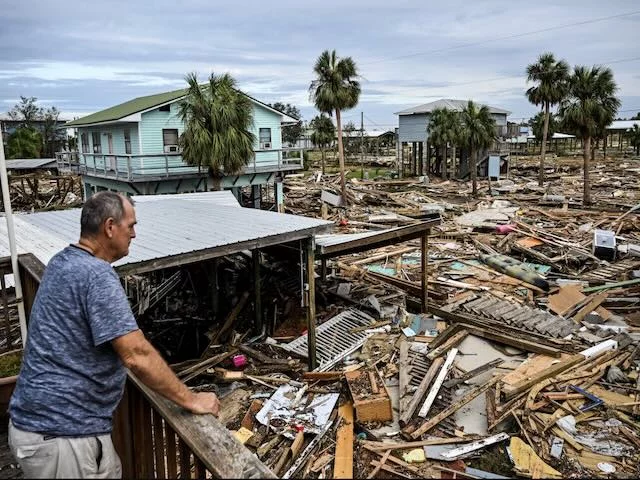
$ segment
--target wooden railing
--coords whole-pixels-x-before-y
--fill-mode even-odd
[[[188,165],[183,161],[180,153],[165,153],[136,155],[80,153],[75,151],[72,152],[56,152],[56,158],[59,171],[75,173],[126,180],[148,177],[168,177],[190,174],[202,174],[207,173],[207,169]],[[243,173],[254,173],[285,170],[294,170],[303,168],[303,148],[284,148],[280,149],[259,150],[254,152],[253,159],[243,168]],[[274,158],[258,159],[258,155],[273,154]],[[291,156],[295,152],[298,156]]]
[[[146,387],[135,375],[129,373],[123,397],[114,415],[113,434],[114,444],[121,458],[124,478],[276,478],[274,474],[254,455],[235,439],[227,429],[213,415],[192,415]],[[19,265],[27,322],[45,267],[33,254],[19,256]],[[10,259],[0,258],[0,269],[10,269]],[[9,289],[2,289],[4,294]],[[19,339],[19,327],[17,333]]]

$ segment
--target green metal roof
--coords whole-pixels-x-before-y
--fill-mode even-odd
[[[91,124],[115,121],[128,116],[154,107],[180,98],[186,94],[186,88],[178,90],[152,95],[137,98],[67,123],[63,126],[67,127],[80,126]]]

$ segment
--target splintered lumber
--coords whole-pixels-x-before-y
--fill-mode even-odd
[[[246,345],[239,345],[238,349],[249,356],[263,363],[268,364],[273,364],[290,366],[300,362],[298,359],[282,359],[274,358],[270,356],[264,354]]]
[[[564,372],[584,360],[584,356],[580,354],[574,354],[565,359],[550,365],[545,369],[534,374],[526,377],[512,385],[506,385],[503,387],[503,391],[507,399],[512,398],[520,393],[530,389],[532,387],[542,381]]]
[[[295,459],[299,452],[304,442],[304,435],[303,431],[299,431],[293,441],[291,445],[284,453],[280,458],[274,468],[274,473],[279,474],[286,464],[290,461]]]
[[[418,388],[415,392],[410,402],[405,410],[399,420],[400,425],[403,427],[410,421],[416,409],[420,403],[435,376],[444,362],[444,358],[440,357],[434,360],[434,361],[430,366],[425,376],[422,380]]]
[[[232,355],[238,350],[232,348],[231,350],[199,362],[196,364],[179,372],[177,375],[185,383],[196,377],[204,372],[208,369],[220,363]]]
[[[526,379],[531,378],[547,369],[551,366],[559,361],[563,361],[571,358],[572,354],[562,353],[559,359],[549,356],[540,354],[536,354],[528,358],[515,369],[504,376],[502,382],[504,384],[503,388],[509,389],[514,385]]]
[[[367,476],[367,479],[371,479],[375,477],[375,476],[385,464],[388,458],[391,453],[391,450],[387,450],[372,472]]]
[[[444,343],[438,347],[432,350],[427,354],[427,359],[432,360],[440,356],[445,352],[454,347],[455,347],[465,339],[469,332],[467,330],[463,330],[458,332],[450,338]]]
[[[373,460],[369,463],[374,467],[379,468],[395,476],[408,479],[415,478],[400,472],[393,468],[388,465],[384,464],[377,460]],[[374,477],[369,477],[372,478]]]
[[[509,439],[509,435],[503,432],[496,435],[484,438],[459,447],[442,453],[442,456],[452,460],[458,457],[494,444]]]
[[[600,306],[600,305],[608,296],[608,292],[601,292],[587,298],[588,300],[586,304],[577,311],[571,318],[577,322],[581,322],[587,315]]]
[[[416,467],[411,465],[404,461],[392,455],[390,455],[387,459],[388,462],[391,462],[401,466],[414,473],[420,476],[420,469]],[[364,444],[364,448],[381,456],[385,455],[381,452],[371,448]]]
[[[479,375],[493,368],[498,366],[504,362],[504,359],[498,358],[467,372],[458,378],[447,380],[443,385],[448,388],[455,386]]]
[[[231,311],[228,315],[220,330],[216,334],[211,343],[215,344],[221,339],[224,334],[231,326],[243,309],[247,302],[249,297],[249,292],[245,291],[236,305]]]
[[[327,371],[325,372],[306,372],[302,375],[303,380],[322,381],[333,381],[340,380],[345,373],[341,371]]]
[[[458,351],[456,348],[452,348],[449,352],[445,361],[439,372],[427,397],[418,414],[422,418],[426,417],[449,371],[452,366]]]
[[[517,437],[511,437],[509,448],[515,467],[516,472],[524,476],[530,477],[534,479],[547,478],[562,478],[562,474],[548,465],[534,452],[532,448]]]
[[[409,351],[409,344],[406,339],[403,338],[400,343],[399,351],[400,351],[398,364],[399,376],[399,410],[400,416],[402,418],[411,400],[407,392],[411,378],[410,373],[411,367],[409,364],[409,359],[408,355]]]
[[[441,445],[464,443],[478,439],[477,435],[465,435],[464,437],[444,438],[440,438],[434,437],[429,439],[410,442],[384,442],[364,441],[362,445],[367,445],[371,451],[399,450],[420,448],[424,446]]]
[[[478,396],[486,391],[498,382],[502,378],[497,376],[485,384],[470,391],[452,405],[444,410],[440,413],[424,423],[409,435],[415,440],[419,438],[419,437],[433,428],[443,420],[453,414],[465,405],[470,402]]]
[[[349,479],[353,478],[353,453],[354,417],[353,404],[349,402],[339,407],[340,426],[338,427],[336,437],[335,460],[334,465],[333,478],[342,479]]]
[[[295,475],[300,468],[311,454],[315,450],[326,434],[330,430],[335,418],[335,413],[322,429],[319,434],[317,434],[305,448],[292,465],[281,477],[283,479],[287,479]]]

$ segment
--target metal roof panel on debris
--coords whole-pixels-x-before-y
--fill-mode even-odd
[[[114,263],[114,267],[123,271],[149,271],[152,264],[159,268],[164,268],[162,260],[179,256],[184,262],[176,260],[175,265],[189,262],[184,255],[201,252],[207,259],[240,251],[309,237],[332,226],[332,222],[299,216],[219,204],[214,200],[209,201],[180,198],[168,198],[154,201],[140,201],[136,207],[137,224],[136,229],[137,236],[132,242],[128,256]],[[59,251],[79,238],[81,209],[67,210],[14,215],[18,253],[32,253],[45,264]],[[0,256],[10,255],[5,222],[0,222]]]
[[[6,166],[7,170],[18,169],[24,170],[29,169],[49,168],[53,168],[57,166],[55,158],[38,158],[34,159],[10,159],[6,160]]]

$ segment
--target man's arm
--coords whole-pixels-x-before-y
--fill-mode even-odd
[[[141,330],[136,330],[115,339],[111,342],[116,352],[126,367],[132,371],[144,384],[161,395],[193,413],[200,414],[211,413],[217,416],[219,409],[219,401],[214,393],[194,393],[179,379],[157,351],[144,336]]]

